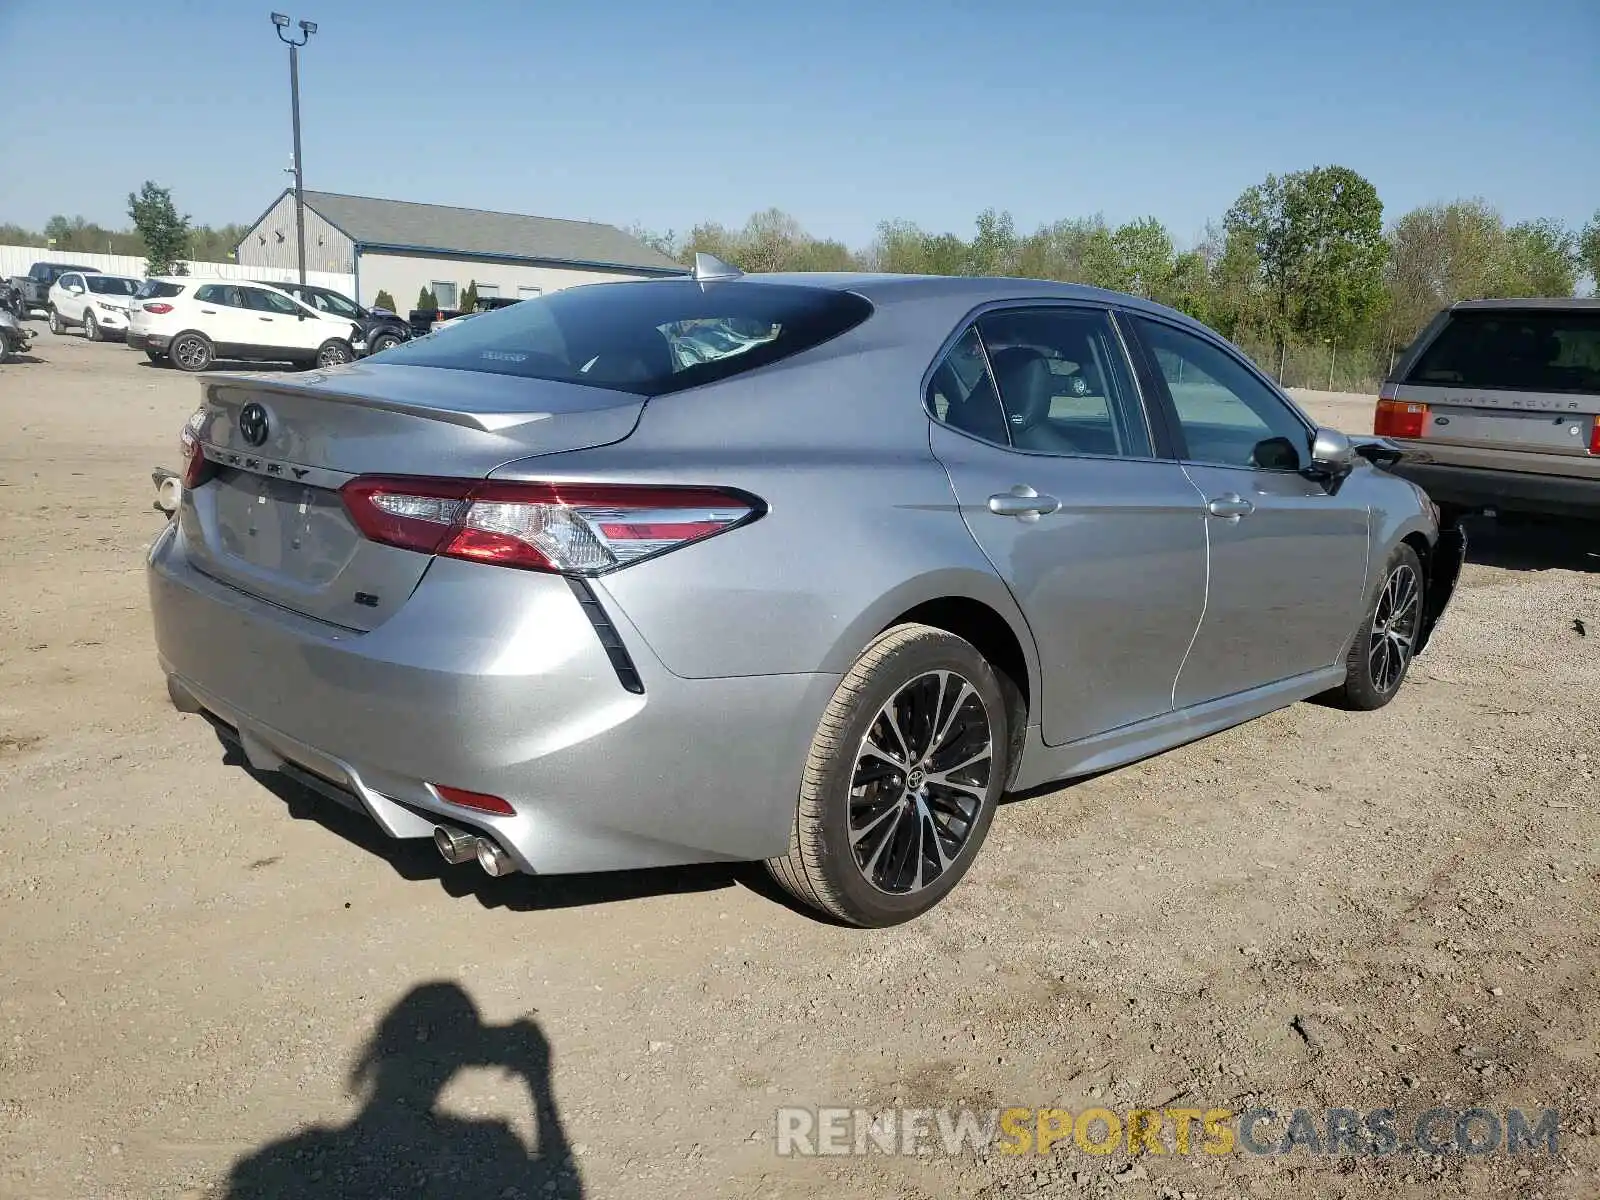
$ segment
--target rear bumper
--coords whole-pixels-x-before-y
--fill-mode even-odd
[[[126,334],[126,343],[130,348],[161,353],[166,351],[171,339],[165,336],[135,330],[130,327]]]
[[[179,708],[203,711],[235,731],[254,767],[317,776],[353,796],[391,837],[422,837],[441,821],[492,834],[525,872],[558,873],[767,857],[785,849],[807,747],[838,677],[821,674],[684,680],[666,671],[603,594],[646,689],[641,696],[625,689],[571,586],[559,577],[449,560],[436,560],[407,604],[374,631],[359,633],[298,616],[212,579],[189,565],[176,521],[158,539],[149,557],[148,578],[159,658]],[[450,806],[429,785],[442,784],[502,797],[517,811],[508,817]]]
[[[1467,509],[1488,508],[1566,516],[1600,517],[1600,478],[1591,479],[1526,472],[1506,471],[1421,462],[1407,457],[1390,468],[1393,473],[1420,485],[1437,504]]]

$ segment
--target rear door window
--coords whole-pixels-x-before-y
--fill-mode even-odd
[[[256,288],[243,288],[242,291],[246,306],[256,310],[280,315],[297,316],[301,311],[294,302],[285,295]]]
[[[200,287],[195,294],[195,299],[200,302],[235,308],[246,307],[240,295],[240,289],[232,285],[213,284]]]
[[[1006,418],[992,382],[982,344],[975,327],[969,326],[941,360],[930,378],[925,395],[925,407],[935,420],[982,440],[1006,447],[1010,444]]]
[[[1420,355],[1404,381],[1416,385],[1550,393],[1600,393],[1600,311],[1537,311],[1463,310],[1452,313],[1438,336]]]
[[[1148,426],[1122,349],[1106,311],[1092,308],[1050,307],[1027,310],[1003,310],[981,317],[978,326],[1015,448],[1053,454],[1134,457],[1151,457],[1152,447]]]
[[[385,353],[390,363],[479,371],[577,383],[646,395],[666,394],[733,376],[790,357],[850,330],[871,315],[871,304],[856,294],[810,286],[730,281],[657,280],[580,286],[525,300],[473,318]]]

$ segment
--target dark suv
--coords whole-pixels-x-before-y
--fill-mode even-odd
[[[367,309],[336,290],[315,285],[269,280],[254,281],[290,294],[312,308],[351,320],[359,326],[363,336],[360,343],[351,345],[357,357],[373,354],[410,339],[414,331],[404,318],[386,311]]]

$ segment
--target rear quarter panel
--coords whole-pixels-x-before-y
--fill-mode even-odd
[[[822,672],[843,674],[874,635],[911,607],[941,597],[966,597],[985,603],[1009,623],[1037,677],[1033,641],[1008,591],[987,562],[963,522],[946,474],[931,452],[918,387],[925,363],[917,350],[846,345],[717,385],[650,400],[634,434],[616,446],[511,464],[495,477],[642,480],[739,488],[763,499],[768,512],[748,526],[603,576],[596,582],[670,671],[686,677]]]

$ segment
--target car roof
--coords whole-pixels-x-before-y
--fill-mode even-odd
[[[902,304],[947,303],[966,312],[989,303],[1036,300],[1074,301],[1113,305],[1151,314],[1218,336],[1214,332],[1187,314],[1141,297],[1082,284],[1018,277],[914,275],[880,273],[840,272],[832,273],[799,273],[745,274],[740,280],[806,286],[854,292],[870,300],[879,310]]]
[[[1529,297],[1525,298],[1493,298],[1459,301],[1451,306],[1450,311],[1495,311],[1552,310],[1600,311],[1600,297],[1585,297],[1581,298],[1567,297]]]

